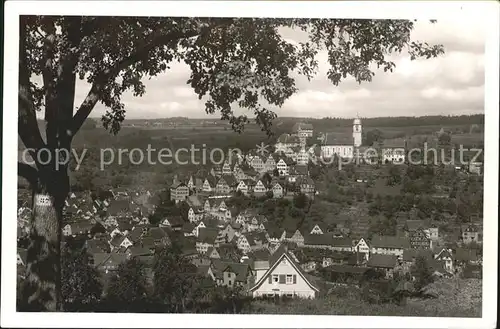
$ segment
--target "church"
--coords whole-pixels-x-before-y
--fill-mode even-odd
[[[362,142],[362,128],[361,119],[355,118],[353,124],[352,137],[346,137],[341,134],[331,133],[325,133],[324,140],[321,146],[321,153],[322,157],[326,159],[334,156],[335,155],[342,158],[352,158],[356,155],[356,150],[361,146]]]

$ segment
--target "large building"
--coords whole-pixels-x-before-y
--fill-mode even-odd
[[[353,138],[338,135],[331,133],[326,133],[324,140],[323,145],[321,145],[321,154],[323,158],[330,158],[335,155],[342,158],[352,158],[354,155],[354,143]]]
[[[357,118],[353,122],[353,126],[352,137],[341,136],[340,134],[328,133],[324,134],[323,144],[321,147],[321,154],[323,158],[330,158],[335,155],[342,158],[353,158],[356,154],[356,150],[359,149],[362,144],[362,126],[361,119]]]
[[[306,138],[313,137],[313,126],[312,124],[304,123],[295,123],[292,129],[293,133],[297,135],[299,137]]]

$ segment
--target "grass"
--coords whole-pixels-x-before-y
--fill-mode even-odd
[[[252,314],[293,314],[316,315],[340,315],[363,316],[409,316],[432,317],[481,317],[482,298],[480,294],[481,290],[481,280],[475,279],[442,279],[434,285],[440,296],[435,299],[419,299],[409,298],[404,305],[386,304],[371,304],[362,300],[359,292],[353,289],[337,288],[327,296],[311,300],[293,300],[286,302],[274,303],[263,301],[254,301],[246,312]]]

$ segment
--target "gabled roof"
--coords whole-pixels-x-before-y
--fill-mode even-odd
[[[17,252],[19,255],[24,265],[26,265],[27,255],[27,249],[21,248],[17,248]]]
[[[112,239],[110,243],[115,247],[116,247],[120,246],[127,237],[119,234],[115,235],[113,239]]]
[[[171,185],[170,189],[176,189],[180,187],[184,187],[187,188],[187,185],[185,183],[181,182],[175,182]]]
[[[147,256],[152,254],[151,250],[149,248],[138,246],[132,246],[128,249],[131,255],[131,257],[142,256]]]
[[[374,235],[370,243],[372,247],[377,248],[399,248],[401,249],[410,248],[410,244],[408,239],[407,238],[392,236],[386,236]]]
[[[304,123],[298,122],[300,123],[295,123],[293,127],[292,126],[292,131],[297,132],[300,130],[313,130],[313,125],[309,123]]]
[[[307,175],[308,173],[308,169],[307,165],[294,165],[290,167],[290,175]]]
[[[410,231],[415,231],[420,228],[424,229],[425,228],[425,224],[423,220],[407,220],[405,224],[405,225],[409,232]]]
[[[155,240],[158,240],[164,238],[169,238],[168,231],[168,229],[163,227],[153,227],[151,228],[150,228],[147,234],[147,235]]]
[[[120,264],[125,262],[127,258],[127,255],[122,253],[97,253],[93,255],[94,262],[94,266],[98,267],[105,264],[106,263],[108,263],[115,266],[120,265]]]
[[[238,182],[234,176],[235,175],[224,175],[222,177],[227,184],[227,185],[231,187],[239,185],[238,184]]]
[[[340,146],[350,146],[354,145],[354,139],[352,135],[349,136],[330,133],[326,133],[326,134],[323,145]]]
[[[405,144],[406,144],[405,140],[401,138],[396,138],[398,139],[394,139],[384,140],[381,144],[381,148],[384,149],[390,149],[401,148],[405,148]]]
[[[216,177],[212,176],[213,175],[208,175],[206,178],[206,182],[207,180],[209,184],[212,188],[216,186],[217,182],[217,181]]]
[[[335,238],[335,237],[331,239],[332,246],[337,247],[352,247],[353,240],[350,238]]]
[[[210,244],[214,244],[216,239],[218,235],[218,230],[214,228],[200,228],[199,231],[198,238],[198,242],[206,243]]]
[[[115,216],[119,214],[124,212],[127,213],[131,211],[130,208],[130,201],[125,199],[123,199],[118,200],[111,200],[109,205],[107,208],[107,213],[112,216]]]
[[[397,256],[393,255],[377,254],[371,254],[367,264],[368,267],[387,268],[394,268],[397,264]]]
[[[314,285],[306,276],[306,274],[299,265],[289,253],[288,251],[281,251],[279,255],[275,255],[279,257],[273,257],[274,259],[271,266],[266,272],[259,280],[249,291],[253,291],[257,289],[267,278],[278,265],[285,259],[290,263],[295,270],[303,279],[309,287],[318,292],[319,288]]]
[[[236,274],[235,280],[241,282],[246,282],[248,276],[251,271],[251,267],[247,264],[237,263],[222,263],[226,266],[224,266],[222,271],[217,271],[217,274],[221,274],[225,272],[231,272]]]

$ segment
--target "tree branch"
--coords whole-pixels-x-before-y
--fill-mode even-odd
[[[18,162],[18,175],[28,180],[28,181],[32,186],[36,186],[38,178],[38,173],[37,169],[27,164],[20,162]]]
[[[20,18],[20,45],[19,49],[20,53],[19,66],[19,80],[18,103],[18,133],[22,141],[26,148],[30,148],[36,150],[43,148],[45,144],[41,136],[36,117],[36,111],[34,106],[30,88],[30,73],[27,58],[26,46],[27,30],[27,23],[26,19]]]
[[[113,66],[100,73],[96,78],[89,92],[74,116],[71,128],[71,133],[73,137],[83,124],[93,109],[99,99],[100,93],[105,84],[109,81],[116,78],[120,71],[139,61],[155,48],[160,46],[164,46],[170,43],[176,42],[182,39],[198,36],[202,32],[200,28],[199,30],[183,31],[175,31],[164,35],[161,30],[155,33],[150,42],[128,56],[119,61]],[[232,22],[232,19],[222,19],[219,23],[210,28],[216,28]]]

